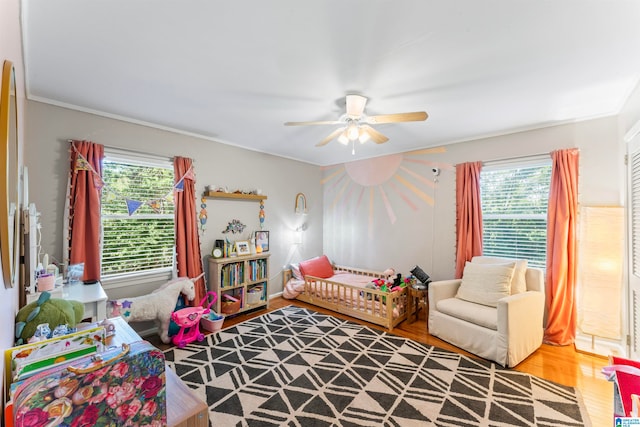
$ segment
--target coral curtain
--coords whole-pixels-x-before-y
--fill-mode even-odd
[[[466,261],[471,260],[473,256],[482,255],[482,216],[480,190],[480,173],[482,166],[482,162],[470,162],[456,165],[456,227],[457,239],[456,262],[456,269],[455,278],[461,278]]]
[[[101,216],[102,162],[104,158],[104,146],[88,141],[71,141],[70,158],[69,211],[69,264],[75,264],[84,263],[84,269],[83,280],[100,280],[101,262],[100,246]]]
[[[575,342],[577,319],[576,292],[576,266],[577,246],[576,242],[578,203],[578,183],[579,151],[575,149],[566,149],[552,152],[552,172],[549,197],[547,235],[546,303],[548,316],[544,339],[546,343],[558,345],[567,345]]]
[[[176,253],[178,277],[188,277],[192,279],[201,276],[203,272],[197,224],[196,209],[195,176],[192,170],[193,162],[190,158],[174,157],[174,173],[176,185],[182,178],[183,182],[181,186],[177,185],[174,190],[175,210],[175,227]],[[204,278],[200,277],[195,283],[196,295],[193,301],[188,302],[191,306],[198,306],[206,294],[206,289]],[[177,190],[182,187],[182,191]]]

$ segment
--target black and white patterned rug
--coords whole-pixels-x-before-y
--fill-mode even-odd
[[[217,426],[536,426],[591,426],[578,391],[526,374],[498,367],[494,364],[430,346],[306,309],[289,306],[244,322],[210,335],[201,343],[193,343],[182,349],[174,348],[165,351],[167,360],[178,376],[208,404],[210,425]]]

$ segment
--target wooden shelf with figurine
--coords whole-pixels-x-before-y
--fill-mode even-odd
[[[258,201],[265,200],[269,198],[265,195],[254,194],[236,193],[232,193],[212,191],[204,191],[204,198],[230,199],[241,200]]]

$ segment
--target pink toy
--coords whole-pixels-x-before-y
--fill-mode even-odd
[[[172,342],[181,349],[193,341],[203,341],[205,335],[200,332],[199,326],[201,317],[210,312],[210,307],[217,301],[217,293],[213,292],[208,292],[197,307],[189,307],[181,309],[172,313],[171,317],[176,324],[180,327],[180,331],[172,338]],[[210,294],[213,297],[206,307],[201,307],[208,299]]]

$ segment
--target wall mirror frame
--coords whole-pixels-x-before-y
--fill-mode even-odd
[[[4,284],[6,288],[12,287],[18,282],[20,239],[19,184],[18,149],[18,124],[17,93],[15,71],[12,61],[5,60],[3,64],[0,91],[0,174],[6,177],[4,185],[0,185],[0,259],[2,267]]]

